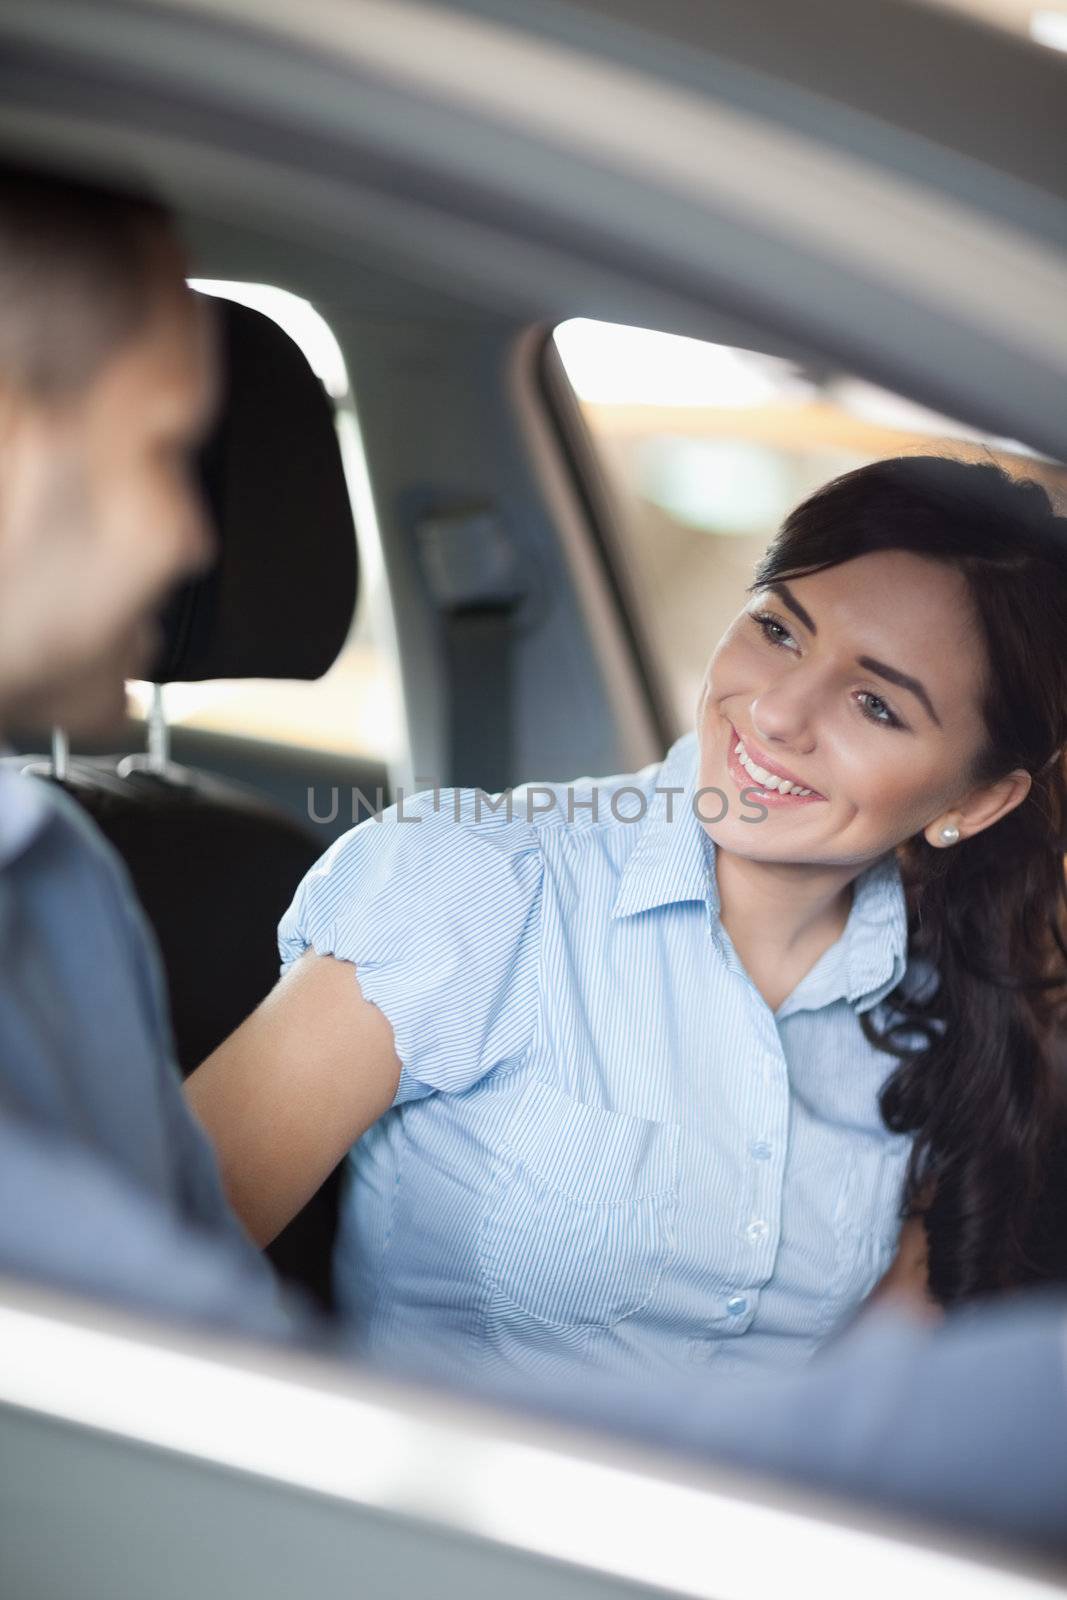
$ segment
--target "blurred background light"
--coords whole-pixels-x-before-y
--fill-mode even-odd
[[[639,443],[636,479],[639,492],[647,500],[689,526],[730,537],[751,537],[774,523],[793,485],[781,453],[762,445],[737,440],[660,435]]]
[[[1029,29],[1031,36],[1035,41],[1058,50],[1067,51],[1067,11],[1044,9],[1033,11],[1030,20]]]
[[[824,385],[824,398],[839,407],[844,412],[863,421],[903,433],[966,440],[1036,459],[1046,459],[1019,441],[989,435],[871,383],[849,376],[836,376]]]
[[[813,389],[790,361],[671,334],[586,319],[571,319],[556,329],[555,339],[570,381],[581,401],[595,403],[736,408],[811,397]]]
[[[1031,0],[921,0],[927,5],[960,12],[972,19],[1060,51],[1067,51],[1067,0],[1060,0],[1059,4],[1035,7]]]

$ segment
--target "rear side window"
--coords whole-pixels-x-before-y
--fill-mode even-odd
[[[606,478],[614,515],[613,539],[661,679],[679,728],[690,726],[709,653],[743,603],[754,566],[789,508],[836,474],[889,455],[941,452],[996,460],[1011,471],[1040,479],[1058,499],[1067,495],[1067,470],[1015,442],[986,436],[843,372],[808,370],[775,356],[637,328],[581,319],[559,325],[553,338]]]

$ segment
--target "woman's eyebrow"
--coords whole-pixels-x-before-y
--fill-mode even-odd
[[[817,633],[817,628],[809,613],[801,605],[796,599],[792,592],[784,582],[777,581],[768,584],[767,588],[778,595],[782,601],[795,615],[814,637]]]
[[[935,709],[922,683],[918,680],[898,670],[867,656],[857,657],[857,663],[868,670],[909,691],[917,697],[938,727],[942,726]]]
[[[941,728],[941,722],[926,690],[920,680],[867,656],[857,658],[858,664],[915,695],[936,725]],[[817,628],[813,619],[784,582],[772,582],[767,585],[768,589],[778,595],[786,607],[791,610],[813,636],[817,635]]]

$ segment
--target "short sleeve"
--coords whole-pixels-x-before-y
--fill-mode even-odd
[[[530,1046],[537,1019],[543,860],[537,832],[517,807],[509,817],[500,798],[469,789],[441,789],[420,794],[365,820],[336,841],[302,882],[278,929],[283,972],[308,948],[354,963],[362,995],[380,1008],[391,1023],[402,1068],[396,1105],[434,1092],[461,1093],[493,1071],[520,1064]]]

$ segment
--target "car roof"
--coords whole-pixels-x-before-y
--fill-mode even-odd
[[[1067,366],[1067,209],[1064,205],[1062,64],[1050,53],[951,13],[884,0],[863,9],[874,21],[876,65],[845,4],[805,6],[802,30],[776,0],[747,25],[740,5],[662,6],[653,25],[627,0],[520,8],[514,0],[455,0],[446,6],[377,0],[313,0],[299,8],[247,0],[138,0],[137,5],[4,2],[1,133],[7,147],[104,171],[143,171],[183,210],[208,273],[236,276],[235,260],[254,241],[259,262],[276,260],[276,278],[321,300],[362,298],[385,314],[555,321],[576,313],[642,323],[784,354],[821,356],[991,432],[1015,437],[1052,455],[1066,455],[1062,399]]]

